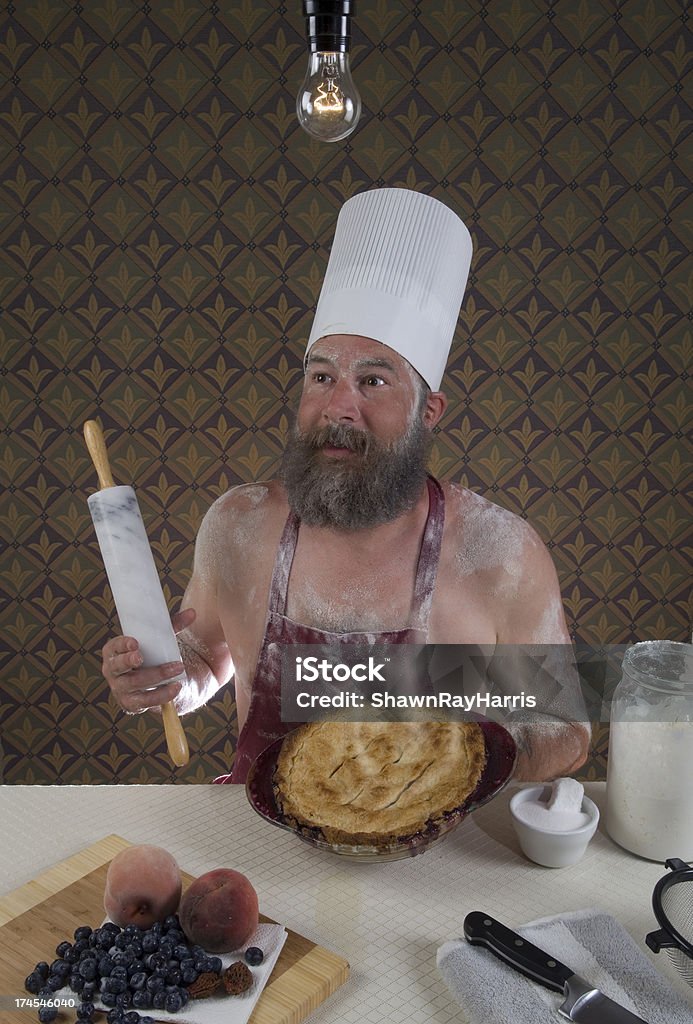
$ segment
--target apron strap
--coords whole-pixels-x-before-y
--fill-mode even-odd
[[[427,633],[430,613],[439,564],[445,516],[445,498],[440,484],[434,477],[429,475],[427,480],[429,497],[429,511],[422,540],[417,566],[413,599],[413,622]]]
[[[285,615],[287,600],[289,578],[297,543],[299,527],[299,518],[294,512],[290,511],[283,530],[274,564],[270,588],[269,607],[269,612]]]

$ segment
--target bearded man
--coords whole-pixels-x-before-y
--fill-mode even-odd
[[[103,672],[118,703],[131,714],[174,700],[180,714],[199,706],[234,679],[240,733],[230,781],[243,782],[255,756],[296,724],[281,721],[279,686],[282,648],[288,644],[377,644],[570,645],[556,572],[546,547],[526,522],[465,488],[429,477],[426,468],[432,433],[448,404],[439,386],[458,317],[471,258],[471,239],[460,219],[438,200],[403,189],[377,189],[354,196],[343,206],[306,354],[303,390],[278,480],[235,487],[214,502],[201,524],[196,543],[192,577],[175,620],[183,663],[143,668],[136,637],[116,637],[103,647]],[[510,727],[519,749],[515,779],[548,779],[573,772],[586,760],[590,729],[579,714],[569,718],[538,716]],[[572,707],[581,707],[576,677],[559,681]],[[168,683],[184,666],[189,684]]]

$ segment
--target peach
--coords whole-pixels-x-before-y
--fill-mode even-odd
[[[162,848],[146,844],[129,847],[119,852],[110,863],[107,874],[104,898],[104,909],[111,920],[121,926],[133,924],[146,928],[176,912],[180,901],[182,882],[180,871],[176,861],[172,855]]]
[[[246,876],[232,869],[218,868],[201,875],[184,891],[179,910],[179,915],[182,928],[189,941],[200,945],[207,951],[214,953],[228,952],[239,948],[247,941],[258,926],[259,918],[257,893]]]

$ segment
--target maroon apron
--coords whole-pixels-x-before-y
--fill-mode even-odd
[[[294,622],[285,615],[290,572],[298,538],[300,520],[292,511],[288,516],[280,542],[271,580],[268,615],[264,638],[252,685],[248,716],[239,736],[232,774],[214,779],[215,783],[244,783],[252,762],[268,746],[301,723],[282,721],[280,684],[282,647],[291,644],[308,645],[362,644],[370,646],[382,644],[423,644],[427,642],[428,624],[439,560],[444,523],[444,496],[440,483],[428,476],[429,508],[417,565],[411,614],[412,627],[387,632],[366,632],[332,633]]]

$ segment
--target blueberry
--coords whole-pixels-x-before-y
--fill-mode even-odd
[[[151,971],[155,971],[161,968],[165,968],[167,964],[168,958],[163,952],[159,951],[151,954],[145,960],[146,965]]]
[[[153,995],[145,989],[143,990],[134,992],[132,996],[132,1007],[137,1010],[144,1009],[151,1009],[153,1006]]]
[[[153,1009],[158,1010],[164,1009],[166,1001],[167,994],[164,989],[154,992],[152,999],[152,1005]]]
[[[154,934],[151,931],[144,934],[141,945],[143,953],[151,953],[156,951],[159,946],[159,936]]]
[[[116,964],[112,969],[110,975],[112,978],[116,978],[124,980],[127,980],[128,975],[127,968],[124,964]]]
[[[132,1005],[132,994],[128,989],[124,992],[116,994],[116,1007],[120,1007],[124,1010],[128,1010]]]
[[[147,975],[144,971],[140,971],[130,976],[129,982],[131,990],[136,991],[145,988],[147,980]]]
[[[100,979],[97,978],[96,980],[84,983],[81,994],[83,1002],[90,1002],[98,990]]]
[[[123,1020],[123,1024],[139,1024],[140,1020],[140,1015],[135,1011],[130,1011],[124,1014]]]
[[[222,963],[221,959],[217,956],[213,956],[208,958],[208,970],[209,970],[215,973],[221,973],[222,967]]]
[[[98,972],[101,977],[105,977],[109,976],[115,965],[112,957],[106,954],[99,957],[97,964]]]
[[[74,936],[75,940],[88,940],[92,933],[92,927],[84,925],[86,926],[80,926],[75,929]]]
[[[47,978],[49,971],[49,966],[47,962],[43,961],[37,963],[34,969],[43,979]]]
[[[94,958],[90,958],[82,961],[79,965],[79,974],[87,981],[93,981],[97,974],[97,964]]]
[[[104,1006],[111,1008],[116,1007],[116,994],[110,991],[102,989],[100,995],[100,999]]]
[[[183,1007],[183,999],[180,991],[171,991],[167,993],[164,1006],[165,1012],[176,1013]]]
[[[165,980],[163,976],[156,974],[148,976],[145,987],[148,991],[153,994],[159,991],[163,991],[165,988]]]
[[[35,970],[27,976],[24,983],[24,987],[29,993],[36,994],[40,991],[44,984],[45,980],[37,970]]]
[[[165,978],[167,985],[180,986],[182,979],[182,973],[179,968],[173,968],[166,971]]]
[[[122,1024],[124,1015],[124,1011],[119,1008],[113,1008],[107,1012],[106,1018],[107,1024]]]
[[[76,1012],[77,1020],[88,1022],[88,1024],[92,1023],[95,1009],[93,1002],[82,1002],[78,1007]]]
[[[245,961],[251,966],[258,966],[263,962],[264,956],[263,952],[259,947],[251,946],[246,949],[245,954]]]
[[[39,1009],[38,1014],[38,1019],[41,1024],[51,1024],[51,1022],[55,1021],[58,1015],[57,1008],[48,1006]]]
[[[163,923],[164,930],[167,930],[173,928],[179,928],[180,924],[179,920],[178,915],[174,914],[166,917]]]
[[[63,958],[65,957],[66,953],[72,949],[72,943],[66,940],[59,943],[55,950],[58,957]]]
[[[46,982],[46,986],[53,992],[58,991],[66,985],[67,981],[66,977],[54,974],[50,974]]]
[[[193,968],[187,968],[181,971],[181,981],[183,985],[187,986],[192,984],[196,980],[198,976],[198,972]]]
[[[149,1015],[140,1016],[139,1024],[156,1024],[155,1019]]]

